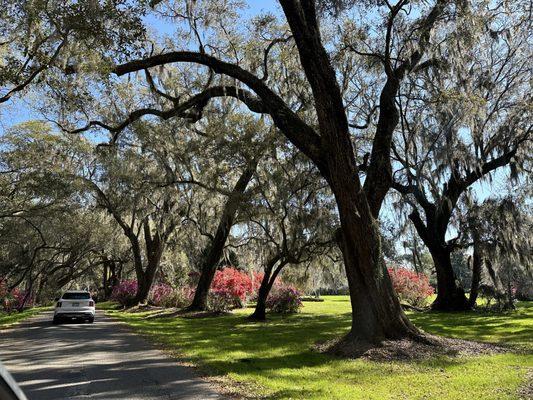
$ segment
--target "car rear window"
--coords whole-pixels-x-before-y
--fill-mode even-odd
[[[88,293],[64,293],[62,297],[62,299],[69,300],[75,300],[90,299],[90,294]]]

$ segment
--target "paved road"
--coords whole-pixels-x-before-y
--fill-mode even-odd
[[[222,396],[216,394],[208,383],[200,379],[191,368],[178,365],[173,360],[138,336],[130,332],[119,323],[99,313],[96,317],[94,324],[73,324],[51,325],[52,313],[44,313],[12,329],[0,331],[0,358],[19,383],[30,400],[68,400],[102,399],[141,400],[180,399],[193,400],[222,399]]]

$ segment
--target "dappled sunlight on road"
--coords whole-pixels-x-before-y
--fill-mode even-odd
[[[99,315],[94,324],[72,324],[52,325],[50,312],[14,328],[0,333],[0,358],[18,381],[30,400],[83,399],[124,399],[139,400],[168,398],[198,400],[218,397],[207,383],[198,378],[190,368],[178,365],[175,361],[154,348],[140,337],[129,332],[119,323]]]

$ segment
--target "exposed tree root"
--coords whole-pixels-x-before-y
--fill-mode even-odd
[[[163,310],[165,309],[162,307],[158,307],[146,304],[140,304],[128,307],[127,306],[124,310],[125,312],[134,313],[146,312],[150,311]]]
[[[362,358],[377,361],[392,361],[399,360],[403,361],[427,359],[436,356],[469,356],[483,354],[490,354],[508,352],[508,348],[492,344],[458,339],[447,338],[424,333],[414,338],[407,338],[395,340],[385,340],[375,343],[354,338],[350,335],[323,343],[315,346],[317,351],[345,358]]]
[[[202,318],[215,317],[232,314],[228,312],[206,311],[190,311],[187,309],[167,308],[159,312],[153,313],[145,317],[145,319],[166,318],[180,317],[185,318]]]
[[[403,310],[410,310],[420,312],[428,311],[430,309],[429,307],[423,308],[417,307],[406,303],[402,303],[400,304]]]

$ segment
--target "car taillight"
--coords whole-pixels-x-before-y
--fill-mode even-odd
[[[89,301],[89,307],[94,307],[94,301],[90,300],[92,301]]]
[[[62,302],[57,302],[56,307],[61,307],[62,306]]]

